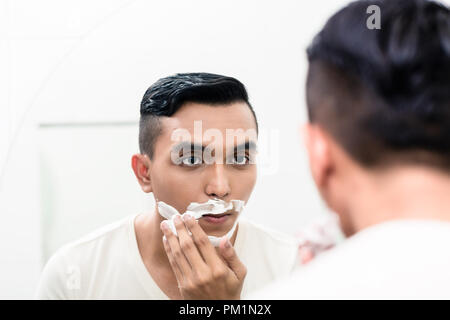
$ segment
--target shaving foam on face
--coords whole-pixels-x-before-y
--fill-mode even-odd
[[[180,214],[176,209],[162,201],[158,201],[158,208],[159,214],[167,220],[167,224],[173,233],[177,235],[176,229],[174,223],[174,219],[177,215],[182,218],[186,213],[197,220],[206,215],[218,215],[230,211],[234,211],[238,216],[243,209],[244,205],[244,201],[240,200],[231,200],[229,203],[219,199],[211,199],[206,202],[200,203],[192,202],[187,208],[187,212]],[[209,236],[208,237],[213,246],[218,247],[222,238],[223,237]],[[229,240],[234,232],[237,225],[238,217],[230,231],[225,235]]]

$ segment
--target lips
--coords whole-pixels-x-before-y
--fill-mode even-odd
[[[230,215],[231,217],[231,214],[226,214],[222,213],[224,214],[211,214],[203,215],[201,219],[202,220],[209,223],[216,224],[221,224],[226,222],[229,218]]]
[[[219,218],[221,217],[231,215],[229,214],[224,213],[222,214],[208,214],[201,216],[204,217],[208,217]]]

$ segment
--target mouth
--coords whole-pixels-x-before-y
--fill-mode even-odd
[[[207,214],[202,216],[201,219],[205,221],[206,222],[214,224],[221,224],[225,222],[229,219],[232,214],[224,213],[222,214]]]

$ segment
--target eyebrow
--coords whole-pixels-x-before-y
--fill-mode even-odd
[[[246,142],[241,144],[237,146],[235,146],[234,150],[240,150],[244,149],[245,150],[249,150],[253,151],[257,149],[257,146],[255,142],[253,141],[246,141]]]
[[[202,153],[206,147],[202,145],[190,142],[191,141],[183,141],[173,146],[171,149],[172,152],[178,152],[183,149],[188,149],[197,151],[202,150]]]
[[[207,148],[205,146],[187,141],[183,141],[173,146],[171,149],[172,152],[178,152],[182,149],[186,148],[187,149],[205,152],[203,151]],[[243,149],[245,150],[249,150],[253,151],[257,149],[257,144],[253,141],[247,141],[235,147],[234,146],[234,151]]]

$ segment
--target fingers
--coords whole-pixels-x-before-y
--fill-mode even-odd
[[[231,273],[237,279],[243,279],[246,274],[246,269],[234,253],[234,249],[230,246],[231,252],[226,251],[225,255],[228,259],[222,258],[216,251],[209,239],[196,220],[188,215],[183,215],[184,223],[176,217],[174,220],[175,227],[177,232],[178,238],[171,232],[169,228],[163,228],[164,222],[161,225],[164,233],[167,239],[167,246],[171,249],[167,251],[174,261],[173,265],[177,266],[183,279],[179,282],[193,284],[197,283],[200,287],[215,281],[224,281]],[[187,227],[192,232],[192,238],[188,233]],[[230,269],[229,264],[233,266],[235,270]]]
[[[298,255],[300,259],[300,263],[303,264],[305,264],[310,261],[314,258],[314,253],[312,249],[306,246],[304,246],[299,248]]]
[[[227,237],[223,237],[220,243],[219,248],[221,254],[224,259],[230,268],[235,274],[239,280],[243,280],[247,273],[247,269],[243,263],[239,259],[230,241]]]
[[[178,235],[179,243],[181,249],[188,261],[194,271],[200,273],[206,272],[207,266],[196,246],[193,240],[189,234],[183,221],[177,216],[174,220],[175,227]]]
[[[216,250],[210,242],[208,237],[198,223],[194,218],[188,215],[183,216],[185,223],[191,232],[194,242],[201,254],[203,258],[209,266],[213,267],[221,263],[221,261],[217,254]]]
[[[169,245],[166,238],[163,238],[163,242],[164,248],[168,257],[169,262],[173,271],[174,271],[175,276],[179,285],[182,283],[183,279],[183,277],[179,268],[176,262],[175,261]]]
[[[170,253],[173,259],[181,272],[183,277],[190,277],[192,273],[192,270],[190,265],[181,249],[179,244],[178,239],[172,232],[167,225],[164,220],[161,224],[161,228],[167,240],[168,245],[170,248]]]

